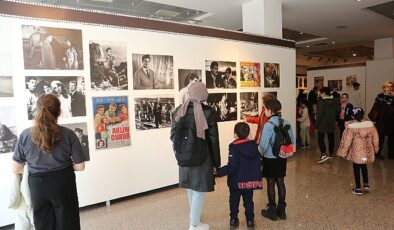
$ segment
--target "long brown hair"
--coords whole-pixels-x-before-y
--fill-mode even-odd
[[[31,129],[31,134],[33,143],[37,145],[43,152],[48,154],[52,152],[54,148],[56,143],[59,139],[59,129],[57,123],[57,119],[61,113],[60,106],[60,102],[57,96],[50,94],[43,94],[38,98],[36,111],[34,119],[35,124]]]

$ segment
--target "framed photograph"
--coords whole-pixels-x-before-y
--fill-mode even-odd
[[[267,88],[275,88],[280,87],[280,67],[278,63],[264,63],[264,87]]]
[[[201,78],[202,70],[194,69],[178,69],[178,77],[179,89],[179,93],[180,103],[182,104],[186,99],[189,95],[188,94],[188,86],[194,82],[198,82],[197,81],[201,82]]]
[[[206,104],[214,109],[216,113],[218,123],[219,122],[237,120],[237,94],[235,93],[210,93],[206,102]]]
[[[240,65],[240,86],[243,87],[260,87],[261,85],[260,67],[260,63],[246,62],[241,62]]]
[[[89,149],[89,143],[88,139],[87,126],[86,122],[82,123],[78,123],[66,124],[61,124],[61,125],[74,131],[74,132],[78,137],[79,141],[81,144],[84,156],[85,156],[85,159],[90,160]]]
[[[132,54],[133,78],[133,90],[159,89],[174,89],[173,63],[173,56],[162,55],[142,54]]]
[[[17,137],[16,120],[15,118],[16,116],[14,107],[10,106],[0,106],[0,111],[2,111],[0,114],[0,154],[13,152],[17,143]]]
[[[125,43],[104,41],[89,41],[90,60],[90,64],[91,88],[98,91],[113,90],[127,90],[128,88],[127,58],[127,49]]]
[[[219,88],[237,88],[236,75],[236,62],[222,61],[218,61],[206,60],[205,63],[205,68],[206,86],[208,89]]]
[[[0,53],[0,97],[13,97],[14,95],[13,90],[12,69],[12,61],[11,53],[6,52],[8,53]]]
[[[22,30],[23,52],[25,69],[42,69],[53,70],[57,69],[66,70],[80,70],[84,69],[83,65],[82,30],[48,27],[33,25],[22,25]]]
[[[259,115],[258,95],[258,93],[256,92],[241,92],[240,94],[241,118],[242,120],[246,120],[246,118],[251,117],[258,117]]]
[[[342,80],[328,80],[328,86],[331,90],[336,91],[342,91]]]

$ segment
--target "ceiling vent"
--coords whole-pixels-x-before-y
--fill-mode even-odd
[[[318,43],[312,45],[317,47],[318,46],[323,46],[329,44],[327,43],[323,42],[325,43]]]
[[[155,12],[155,15],[166,18],[173,18],[181,14],[182,13],[172,11],[164,10],[159,10]]]

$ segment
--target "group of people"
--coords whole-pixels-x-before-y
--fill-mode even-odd
[[[159,97],[155,99],[144,99],[140,102],[137,102],[135,106],[136,121],[139,122],[146,122],[150,123],[150,122],[155,124],[155,128],[160,128],[160,127],[163,123],[166,124],[171,124],[172,120],[171,114],[172,114],[174,107],[173,109],[173,104],[170,100],[166,103],[161,102]]]
[[[128,109],[126,105],[126,104],[121,103],[123,104],[110,103],[107,110],[105,110],[105,105],[103,104],[98,104],[96,107],[96,112],[94,120],[96,137],[96,140],[107,140],[108,138],[108,134],[109,126],[114,125],[120,123],[124,121],[128,121]]]

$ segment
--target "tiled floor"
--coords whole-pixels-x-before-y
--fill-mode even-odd
[[[264,218],[260,215],[260,210],[267,204],[266,190],[256,191],[254,196],[256,229],[390,229],[394,229],[394,160],[378,160],[368,168],[371,188],[371,193],[360,196],[352,195],[351,190],[354,182],[351,163],[336,157],[321,165],[316,163],[319,157],[316,146],[312,146],[309,150],[299,150],[295,156],[288,161],[288,175],[285,180],[287,188],[287,211],[288,217],[287,221],[279,220],[274,222]],[[110,207],[99,205],[82,209],[81,214],[81,224],[83,230],[119,229],[145,230],[188,230],[188,220],[189,212],[186,191],[178,188],[171,188],[166,190],[147,195],[123,199],[117,202],[113,202]],[[206,202],[203,212],[202,221],[209,224],[213,230],[229,229],[228,202],[228,190],[226,184],[226,178],[217,179],[216,192],[206,193]],[[240,229],[247,229],[241,203],[240,212]]]

